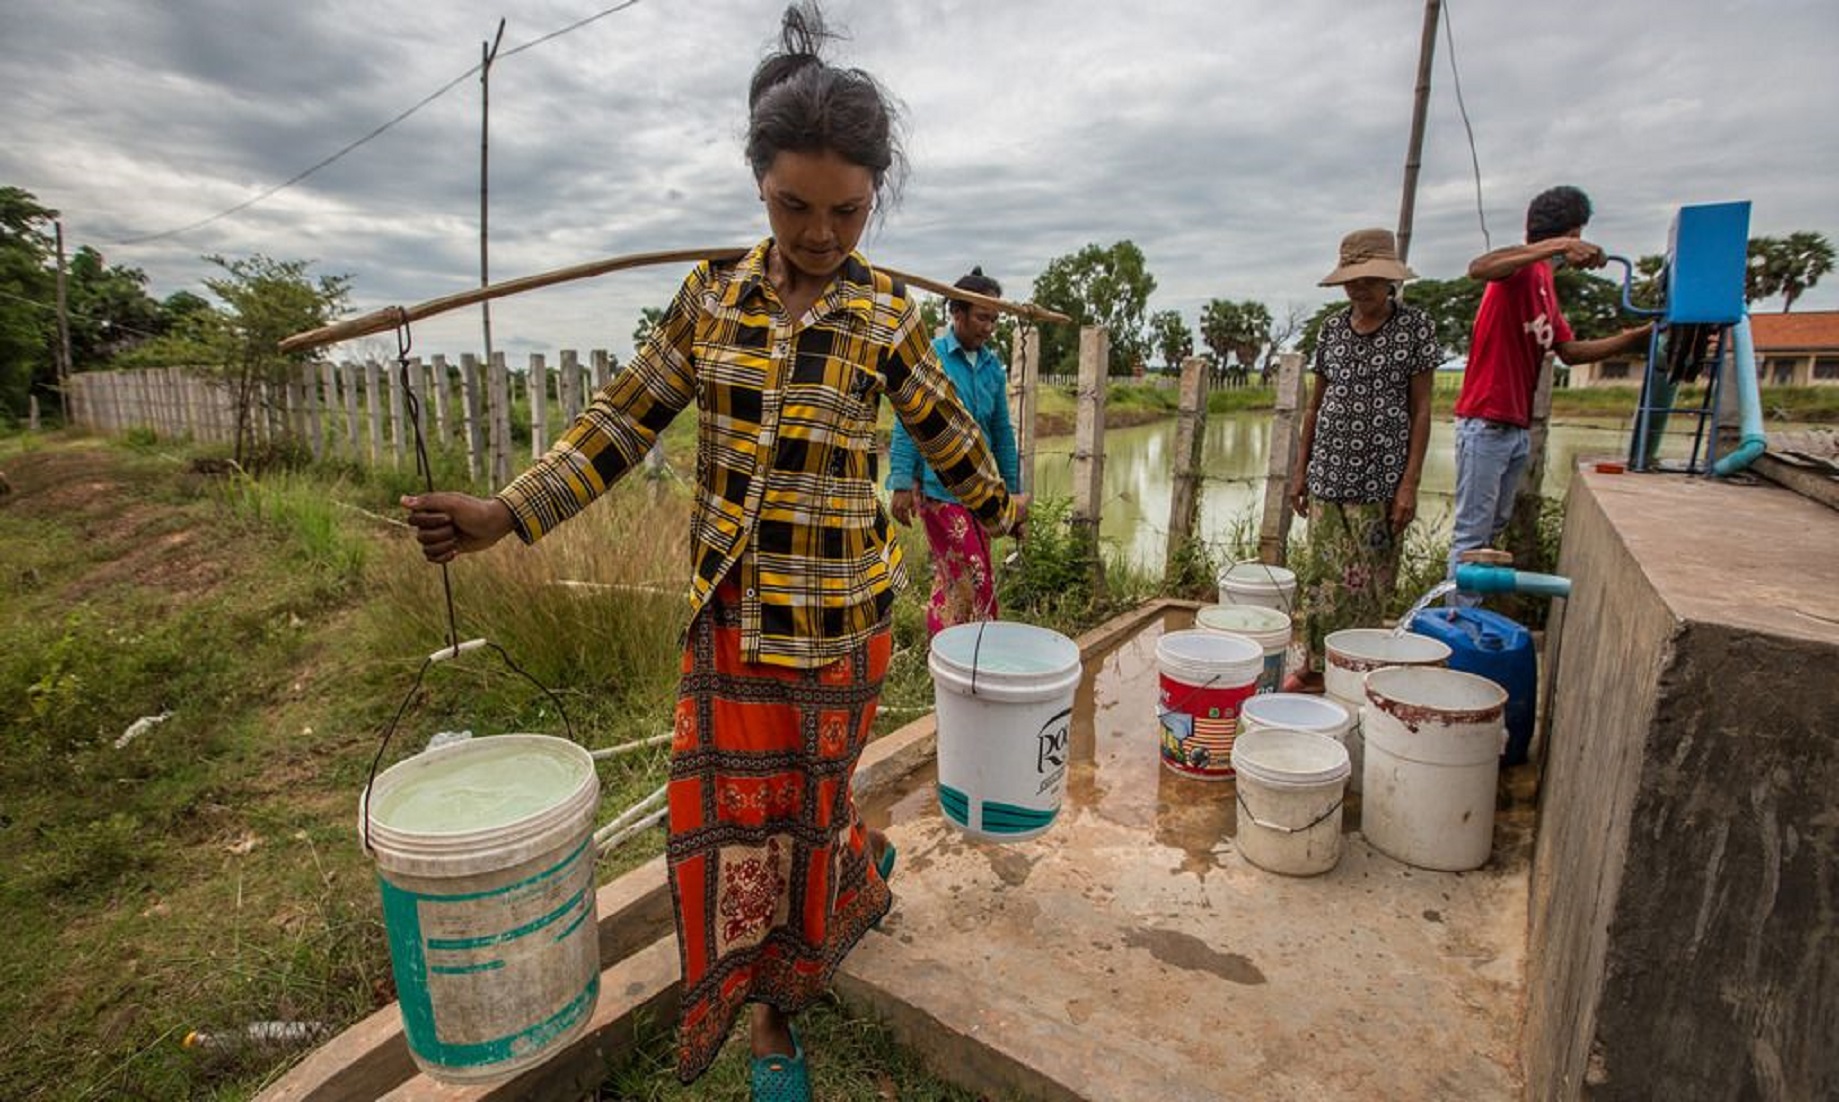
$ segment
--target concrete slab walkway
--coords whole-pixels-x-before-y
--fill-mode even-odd
[[[913,775],[904,796],[868,813],[900,846],[894,913],[848,960],[839,987],[845,998],[868,1005],[951,1077],[979,1089],[1050,1099],[1446,1099],[1479,1102],[1520,1097],[1517,1045],[1522,1008],[1532,808],[1504,794],[1492,861],[1478,873],[1452,874],[1409,868],[1371,849],[1358,833],[1358,797],[1351,797],[1343,858],[1333,872],[1307,880],[1274,875],[1248,864],[1235,848],[1236,808],[1232,783],[1191,780],[1161,767],[1157,739],[1155,641],[1164,631],[1189,626],[1192,612],[1173,609],[1119,632],[1117,642],[1090,657],[1076,704],[1067,803],[1056,826],[1037,840],[1004,846],[968,840],[941,817],[929,774]]]

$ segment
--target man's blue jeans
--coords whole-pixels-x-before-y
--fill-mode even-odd
[[[1455,506],[1449,563],[1451,577],[1462,552],[1488,546],[1509,524],[1518,486],[1527,465],[1530,451],[1530,431],[1518,426],[1476,418],[1456,418],[1456,477]],[[1480,603],[1480,596],[1452,594],[1446,604],[1472,606]]]

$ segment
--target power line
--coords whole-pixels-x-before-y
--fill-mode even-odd
[[[187,225],[166,231],[112,241],[115,245],[132,246],[170,238],[191,232],[247,209],[300,182],[327,167],[401,123],[481,70],[483,63],[473,65],[409,108],[336,152],[282,182],[222,211]],[[641,0],[626,0],[505,52],[502,56],[508,57],[545,43],[608,16],[635,6]]]
[[[1476,190],[1476,207],[1481,230],[1484,238],[1484,252],[1492,251],[1491,238],[1487,227],[1483,202],[1481,177],[1474,136],[1462,90],[1458,65],[1453,38],[1453,27],[1450,15],[1448,0],[1444,0],[1444,11],[1443,20],[1448,54],[1459,111],[1464,125],[1470,150]]]
[[[161,335],[136,328],[110,319],[100,318],[77,311],[71,310],[68,316],[101,325],[107,325],[112,329],[151,339]],[[4,298],[55,313],[59,310],[55,304],[47,303],[9,292],[0,290],[0,298]]]

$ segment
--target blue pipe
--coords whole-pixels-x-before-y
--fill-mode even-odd
[[[1479,563],[1463,563],[1456,566],[1455,579],[1457,588],[1464,593],[1478,594],[1499,593],[1518,593],[1548,597],[1569,598],[1571,590],[1571,579],[1556,575],[1516,570],[1509,567]]]
[[[1713,475],[1726,477],[1745,469],[1766,450],[1767,441],[1763,426],[1758,375],[1756,371],[1752,334],[1749,319],[1747,314],[1732,327],[1735,374],[1737,383],[1741,438],[1737,447],[1713,465]]]

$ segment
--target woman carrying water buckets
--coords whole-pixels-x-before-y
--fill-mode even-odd
[[[1429,438],[1433,372],[1441,357],[1433,323],[1425,313],[1398,300],[1395,288],[1415,275],[1398,259],[1391,231],[1370,228],[1348,234],[1340,244],[1339,265],[1320,283],[1343,287],[1351,305],[1322,325],[1316,347],[1313,384],[1302,424],[1299,463],[1290,486],[1293,509],[1309,518],[1309,536],[1320,565],[1301,593],[1307,643],[1305,665],[1285,686],[1287,691],[1322,692],[1320,658],[1326,634],[1341,628],[1377,626],[1391,600],[1401,536],[1416,514],[1418,486]]]
[[[659,433],[693,400],[699,407],[690,609],[671,759],[668,857],[683,975],[676,1071],[687,1083],[708,1068],[743,1005],[750,1002],[754,1097],[809,1099],[805,1058],[789,1019],[821,995],[845,954],[889,910],[894,847],[864,829],[850,796],[851,776],[869,735],[890,653],[889,610],[906,577],[875,489],[876,406],[884,396],[953,495],[991,532],[1006,533],[1023,520],[1026,498],[1007,492],[974,421],[956,400],[907,289],[853,251],[874,207],[895,183],[901,163],[886,97],[866,73],[827,64],[818,53],[828,38],[815,5],[786,9],[780,47],[753,74],[746,151],[772,235],[736,262],[702,264],[690,274],[645,344],[544,457],[490,500],[443,492],[404,499],[426,556],[437,563],[489,547],[511,532],[531,543],[574,515],[642,460]]]

